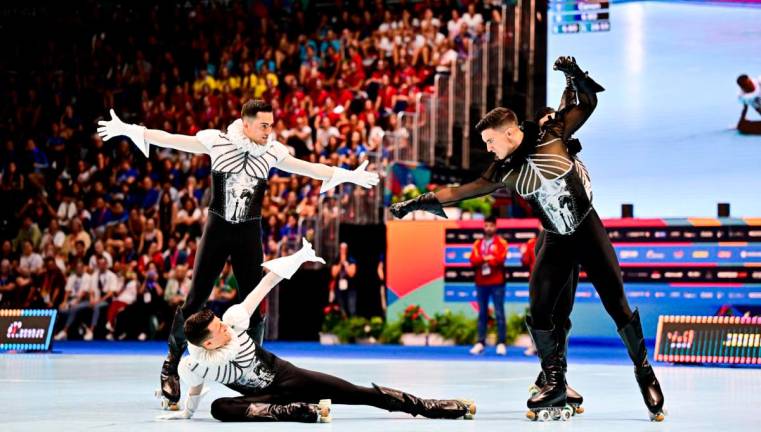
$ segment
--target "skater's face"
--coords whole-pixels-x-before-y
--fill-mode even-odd
[[[274,116],[272,112],[259,112],[253,117],[243,117],[243,130],[246,137],[258,144],[262,145],[266,144],[268,136],[272,133],[272,126],[274,122]]]
[[[213,350],[222,347],[229,343],[232,337],[229,330],[218,317],[215,317],[208,327],[210,335],[203,343],[203,347],[209,350]]]
[[[498,159],[503,159],[512,153],[520,144],[522,137],[522,133],[516,125],[508,124],[499,128],[491,128],[484,130],[481,134],[482,140],[486,143],[487,151],[495,154]]]

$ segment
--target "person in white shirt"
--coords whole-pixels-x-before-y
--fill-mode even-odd
[[[22,288],[30,286],[43,272],[43,264],[44,264],[42,256],[34,251],[32,243],[28,240],[23,242],[22,247],[22,255],[20,258],[17,270],[19,275],[16,281],[17,285]]]
[[[470,3],[467,8],[467,13],[463,14],[462,21],[468,25],[468,30],[472,33],[476,33],[476,29],[478,25],[483,23],[483,18],[481,14],[476,11],[476,3]]]
[[[124,274],[124,281],[120,281],[121,290],[118,292],[108,308],[106,326],[108,333],[106,337],[109,340],[113,340],[117,325],[118,316],[129,306],[136,302],[139,284],[136,273],[132,270],[127,270]]]
[[[63,300],[59,309],[59,320],[65,323],[63,328],[56,335],[54,340],[65,340],[68,336],[69,329],[74,323],[78,316],[84,311],[92,308],[91,300],[97,297],[90,276],[86,271],[86,267],[82,261],[77,261],[74,265],[74,271],[68,276]]]
[[[100,240],[96,240],[93,246],[93,254],[90,258],[88,265],[91,268],[97,268],[98,266],[97,262],[98,258],[102,257],[106,258],[107,266],[109,269],[113,267],[113,259],[110,253],[105,250],[104,243]]]
[[[97,259],[97,270],[93,275],[92,281],[96,298],[93,303],[93,313],[90,325],[85,331],[84,340],[88,341],[93,339],[94,330],[99,320],[101,312],[108,309],[112,301],[121,290],[117,276],[109,269],[107,260],[103,255]]]
[[[309,242],[303,240],[301,249],[293,255],[268,261],[261,265],[270,271],[242,302],[229,308],[221,320],[207,308],[188,317],[184,324],[189,343],[189,355],[183,358],[180,367],[181,380],[190,387],[183,410],[159,417],[166,420],[190,419],[200,404],[206,381],[219,382],[243,395],[217,399],[211,405],[211,415],[218,420],[227,422],[262,421],[330,422],[330,404],[367,405],[390,411],[399,411],[431,418],[455,419],[460,418],[472,418],[476,410],[475,404],[471,401],[423,399],[401,391],[379,386],[361,387],[334,376],[297,367],[267,351],[253,341],[246,331],[252,314],[270,290],[283,279],[290,279],[304,262],[325,262],[316,255]]]
[[[227,257],[231,256],[235,274],[240,283],[239,296],[243,299],[263,277],[260,268],[263,257],[261,238],[261,203],[266,192],[269,171],[273,168],[322,180],[321,192],[325,192],[343,183],[353,183],[369,189],[379,182],[379,174],[366,171],[367,161],[353,171],[300,160],[290,155],[286,146],[272,139],[274,117],[272,105],[261,100],[248,100],[241,109],[241,117],[229,125],[226,132],[214,129],[202,130],[194,136],[175,134],[122,122],[112,108],[110,121],[100,121],[98,131],[102,139],[107,140],[119,136],[127,136],[147,158],[150,144],[197,154],[208,154],[211,158],[211,185],[212,197],[208,209],[209,214],[194,265],[191,290],[182,308],[177,309],[170,332],[168,354],[161,371],[161,386],[165,399],[176,404],[180,397],[179,377],[177,373],[177,365],[186,345],[183,327],[185,317],[199,311],[207,301]],[[249,330],[259,343],[263,339],[264,325],[261,313],[252,314],[252,322]]]
[[[52,244],[58,249],[62,248],[66,237],[65,233],[60,229],[60,222],[56,219],[52,219],[50,222],[48,227],[43,234],[40,246],[42,250],[45,250],[48,244]]]

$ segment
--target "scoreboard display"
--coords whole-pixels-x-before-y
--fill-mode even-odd
[[[606,227],[621,266],[621,271],[628,297],[638,302],[677,303],[727,304],[761,306],[761,226],[736,219],[717,220],[694,224],[686,220],[649,220],[623,219],[606,221]],[[469,258],[473,242],[482,236],[482,228],[451,228],[446,230],[444,266],[445,301],[471,302],[476,300],[474,280],[475,273],[469,262]],[[522,249],[528,240],[536,236],[536,227],[515,225],[521,221],[507,221],[499,225],[498,232],[508,243],[508,254],[505,261],[506,290],[505,297],[508,302],[528,301],[529,270],[521,261]],[[587,278],[582,266],[579,285],[576,295],[578,301],[599,301],[599,296]]]
[[[553,33],[576,33],[610,31],[610,1],[592,0],[551,0],[549,3],[549,11],[550,23]]]
[[[657,361],[679,363],[755,364],[761,364],[761,317],[679,316],[661,316],[659,320],[654,357]]]

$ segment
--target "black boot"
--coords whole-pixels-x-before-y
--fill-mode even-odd
[[[635,367],[635,376],[639,386],[645,403],[649,412],[650,419],[654,421],[661,421],[665,419],[665,414],[663,410],[664,398],[661,388],[652,368],[647,359],[647,350],[645,346],[641,323],[639,316],[638,310],[635,310],[631,321],[625,326],[618,331],[628,351],[630,357]]]
[[[405,412],[414,416],[420,415],[428,418],[439,419],[457,419],[461,418],[472,419],[476,412],[476,406],[472,401],[456,400],[422,399],[410,394],[401,391],[379,386],[373,383],[373,387],[383,396],[384,400],[383,407],[389,411],[398,411]]]
[[[177,369],[180,361],[187,345],[184,333],[184,325],[185,319],[181,307],[177,307],[168,341],[168,354],[166,359],[163,364],[160,377],[160,389],[162,398],[162,408],[175,410],[179,401],[181,396],[180,385],[180,380]]]
[[[281,421],[311,423],[326,422],[330,422],[329,407],[325,410],[316,404],[300,403],[294,403],[282,405],[263,403],[251,403],[246,412],[247,421]]]
[[[540,359],[545,381],[539,392],[531,397],[527,402],[527,406],[530,410],[526,416],[533,420],[539,419],[544,420],[561,418],[566,419],[565,415],[561,412],[566,405],[567,397],[563,366],[559,347],[554,330],[541,330],[533,328],[527,318],[527,325]],[[567,417],[573,414],[569,411]]]
[[[567,362],[568,336],[571,326],[570,320],[567,320],[565,326],[556,328],[555,334],[558,345],[558,353],[563,369],[564,375],[567,375]],[[584,408],[581,406],[583,402],[583,397],[568,384],[566,378],[566,391],[567,403],[574,408],[574,414],[580,414],[584,412]],[[546,384],[544,372],[540,372],[537,377],[535,383],[529,388],[530,396],[537,395]]]

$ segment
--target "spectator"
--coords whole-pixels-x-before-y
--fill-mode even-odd
[[[92,254],[89,259],[88,264],[89,268],[98,268],[98,259],[102,257],[105,258],[107,264],[107,268],[111,269],[113,266],[113,258],[110,253],[106,251],[102,240],[97,240],[94,244]]]
[[[218,316],[222,316],[229,307],[234,304],[237,297],[237,290],[238,288],[237,281],[232,271],[232,267],[229,261],[224,266],[221,276],[215,282],[213,291],[206,306],[213,311]]]
[[[92,340],[96,326],[98,325],[101,314],[109,308],[113,300],[122,289],[117,278],[116,274],[111,271],[108,266],[108,262],[105,256],[97,257],[97,270],[93,276],[93,282],[96,298],[93,302],[93,315],[90,325],[85,331],[84,340]]]
[[[22,256],[20,257],[19,264],[17,269],[18,275],[16,282],[19,288],[23,289],[36,284],[41,280],[41,277],[45,270],[42,256],[38,253],[35,252],[31,241],[27,240],[23,242],[22,250],[23,248]]]
[[[187,267],[184,265],[178,265],[174,270],[166,286],[166,290],[164,292],[164,299],[168,304],[172,311],[183,303],[190,289],[191,281],[187,274]]]
[[[25,216],[23,220],[22,226],[17,235],[14,241],[14,244],[17,251],[21,252],[24,242],[29,241],[34,249],[38,248],[41,241],[42,235],[38,226],[33,220],[31,216]]]
[[[497,234],[496,220],[493,216],[485,219],[483,238],[479,239],[474,243],[470,256],[470,264],[474,267],[476,275],[475,280],[479,309],[478,326],[478,341],[469,352],[475,355],[480,354],[484,351],[489,313],[489,299],[493,299],[498,336],[497,355],[506,355],[506,324],[504,308],[505,284],[505,274],[504,263],[507,253],[508,243]]]
[[[357,295],[357,289],[353,282],[357,269],[356,261],[349,255],[347,243],[341,243],[339,249],[339,255],[334,262],[331,269],[332,280],[329,300],[331,303],[336,300],[348,317],[356,315]]]
[[[117,320],[119,316],[125,309],[136,301],[139,284],[136,273],[132,270],[126,270],[124,274],[124,282],[120,284],[121,289],[115,296],[108,309],[107,315],[106,328],[107,332],[106,339],[113,340],[115,333],[122,334],[122,331],[117,332]]]
[[[16,279],[11,266],[11,263],[8,259],[4,258],[0,262],[0,308],[7,308],[19,304],[18,298],[20,294],[20,290],[17,290]]]
[[[53,245],[57,249],[62,249],[65,241],[66,237],[65,233],[60,229],[60,222],[56,219],[52,219],[49,224],[47,228],[42,236],[40,244],[41,249],[44,250],[49,244]]]
[[[58,267],[53,257],[46,257],[44,260],[44,275],[40,284],[31,289],[27,298],[25,307],[36,309],[58,309],[62,302],[65,293],[66,279],[63,273]]]
[[[64,296],[60,308],[59,322],[63,322],[65,326],[55,335],[55,340],[64,340],[68,338],[71,327],[84,311],[92,310],[93,302],[97,297],[95,284],[92,283],[91,275],[86,272],[86,265],[80,260],[75,262],[74,266],[74,270],[68,277],[66,283]]]

